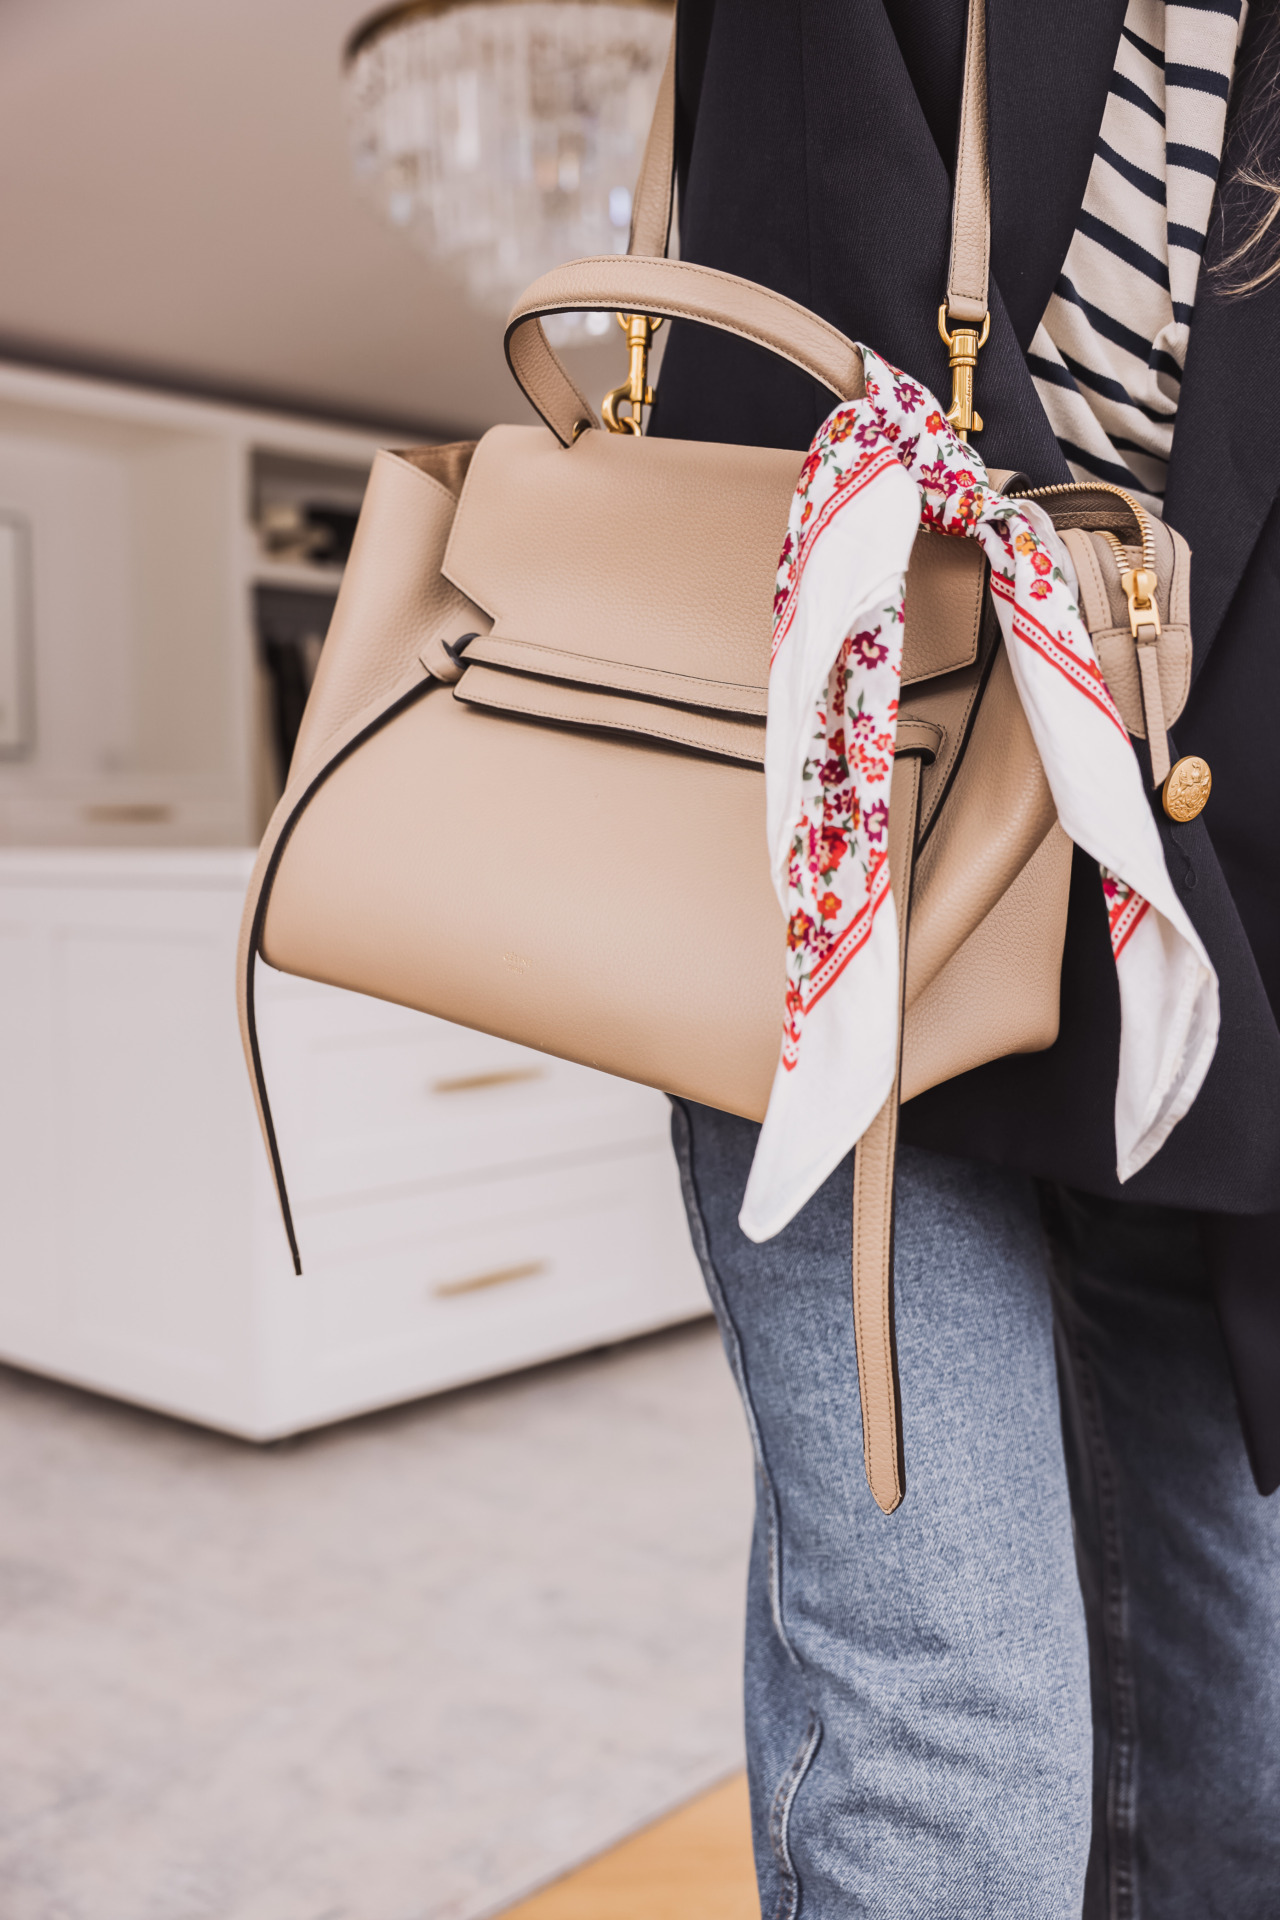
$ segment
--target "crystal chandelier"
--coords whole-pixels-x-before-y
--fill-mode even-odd
[[[461,277],[478,307],[504,316],[517,296],[537,275],[573,257],[626,251],[635,182],[671,33],[671,8],[659,0],[413,0],[370,18],[352,37],[346,50],[346,91],[355,176],[386,217]],[[553,316],[547,328],[557,346],[604,334],[613,322],[608,314]]]

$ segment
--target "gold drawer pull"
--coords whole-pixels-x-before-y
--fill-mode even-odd
[[[448,1298],[539,1275],[548,1271],[549,1263],[545,1260],[535,1260],[493,1270],[471,1277],[437,1284],[432,1290],[435,1297]]]
[[[545,1077],[546,1070],[539,1066],[518,1069],[498,1070],[454,1077],[443,1078],[432,1083],[430,1091],[437,1094],[451,1094],[531,1081]]]
[[[95,824],[110,825],[158,825],[171,821],[175,812],[171,805],[156,803],[101,803],[84,806],[81,810],[83,818]]]

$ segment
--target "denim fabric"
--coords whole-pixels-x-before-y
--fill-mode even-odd
[[[756,1855],[764,1920],[1183,1920],[1274,1920],[1280,1900],[1280,1507],[1253,1492],[1191,1217],[1038,1191],[1022,1175],[907,1148],[898,1159],[895,1281],[908,1491],[896,1515],[880,1514],[865,1483],[849,1287],[851,1171],[846,1163],[778,1239],[757,1248],[735,1225],[757,1132],[751,1124],[692,1105],[676,1105],[673,1126],[694,1239],[746,1411],[757,1462],[757,1516],[748,1584],[746,1719]]]
[[[1042,1195],[1052,1268],[1067,1456],[1090,1637],[1095,1729],[1095,1817],[1086,1914],[1102,1920],[1271,1920],[1280,1913],[1280,1495],[1262,1501],[1249,1475],[1194,1220],[1166,1209],[1131,1206],[1050,1189]]]

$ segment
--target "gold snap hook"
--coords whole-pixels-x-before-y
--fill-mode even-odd
[[[617,313],[617,321],[627,335],[630,363],[628,380],[604,395],[602,413],[606,426],[614,433],[642,434],[643,408],[654,404],[654,392],[647,379],[647,361],[652,338],[663,323],[662,317]],[[620,415],[617,408],[623,402],[630,402],[630,414]]]
[[[958,324],[950,334],[947,329],[947,309],[945,301],[938,310],[938,331],[949,352],[953,383],[952,404],[945,417],[962,441],[967,441],[969,433],[983,430],[983,420],[974,407],[974,373],[978,351],[986,344],[990,329],[990,313],[984,316],[980,335],[975,325]]]

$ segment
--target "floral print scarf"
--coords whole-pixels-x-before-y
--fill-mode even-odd
[[[1080,615],[1072,563],[1046,514],[1032,502],[1008,499],[992,488],[980,457],[954,434],[934,396],[864,347],[866,398],[836,408],[819,429],[800,474],[778,571],[766,739],[767,830],[774,884],[786,918],[787,980],[780,1058],[739,1221],[757,1242],[780,1231],[851,1150],[894,1088],[898,1061],[899,940],[888,863],[889,802],[902,666],[905,571],[918,526],[979,541],[989,561],[991,589],[1013,675],[1065,832],[1099,863],[1120,990],[1122,1026],[1115,1112],[1118,1178],[1124,1182],[1150,1159],[1194,1101],[1216,1049],[1219,1013],[1217,976],[1172,887],[1138,763]]]

